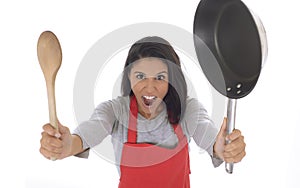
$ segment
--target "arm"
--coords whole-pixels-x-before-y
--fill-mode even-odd
[[[120,113],[113,109],[113,103],[117,103],[117,101],[110,101],[108,102],[102,103],[99,105],[97,107],[89,120],[82,123],[75,129],[74,134],[71,134],[68,128],[59,124],[59,132],[56,132],[50,124],[44,125],[42,135],[40,151],[43,156],[49,159],[53,158],[58,159],[62,159],[74,155],[87,158],[88,154],[88,149],[100,143],[107,135],[111,134],[113,123],[116,119],[115,113]]]
[[[112,133],[113,125],[117,118],[116,118],[118,114],[120,114],[119,110],[119,106],[115,103],[119,103],[115,100],[114,101],[110,101],[102,103],[99,105],[97,107],[94,111],[89,120],[83,122],[73,131],[73,135],[75,135],[81,139],[82,148],[81,152],[74,154],[77,157],[84,158],[88,158],[89,154],[89,149],[101,143],[106,137]]]
[[[207,112],[203,106],[198,100],[194,99],[190,99],[188,100],[187,101],[187,106],[185,116],[185,120],[188,134],[192,137],[198,147],[207,151],[207,153],[211,156],[214,167],[216,167],[222,164],[223,160],[220,159],[214,152],[214,146],[218,132],[218,129],[210,118]]]
[[[200,148],[205,149],[209,153],[212,158],[213,165],[216,167],[220,165],[223,161],[230,162],[239,162],[243,159],[246,154],[245,149],[246,145],[243,137],[240,130],[236,129],[229,135],[226,135],[226,117],[224,120],[220,129],[220,130],[217,129],[204,108],[196,99],[191,99],[187,104],[187,125],[190,136],[192,136],[196,143]],[[230,144],[226,144],[226,139],[230,140]]]

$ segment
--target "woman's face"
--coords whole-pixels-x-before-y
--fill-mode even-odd
[[[168,70],[167,66],[163,61],[158,58],[143,58],[133,63],[129,76],[129,79],[131,84],[132,90],[137,100],[139,113],[148,119],[151,119],[155,117],[160,113],[163,108],[163,104],[162,102],[164,98],[168,91]]]

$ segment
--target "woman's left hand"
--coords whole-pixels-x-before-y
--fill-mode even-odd
[[[231,134],[227,135],[226,132],[226,128],[227,122],[226,124],[227,119],[225,117],[221,127],[221,128],[217,136],[216,141],[214,145],[214,155],[215,155],[226,162],[231,163],[235,163],[239,162],[244,158],[246,154],[245,149],[246,145],[244,141],[244,136],[242,136],[241,130],[235,129]],[[230,140],[230,143],[226,144],[226,140]]]

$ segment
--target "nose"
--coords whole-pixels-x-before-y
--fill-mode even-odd
[[[157,86],[155,78],[148,78],[147,80],[146,78],[145,88],[148,93],[151,93],[156,90],[157,87],[156,84]]]

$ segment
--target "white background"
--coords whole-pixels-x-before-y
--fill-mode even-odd
[[[139,0],[125,0],[82,1],[20,1],[0,1],[0,73],[1,145],[0,166],[1,172],[0,187],[25,187],[29,188],[48,187],[54,188],[97,187],[117,187],[118,181],[118,175],[115,166],[92,153],[90,159],[86,160],[73,157],[60,161],[53,162],[45,159],[39,154],[39,142],[42,125],[48,121],[46,90],[43,76],[38,63],[36,53],[37,40],[41,32],[45,30],[52,30],[59,38],[63,52],[63,63],[57,76],[56,85],[57,111],[59,120],[73,130],[77,124],[73,112],[73,85],[77,69],[84,55],[97,40],[112,31],[130,24],[145,22],[161,22],[175,25],[192,32],[193,16],[199,1],[193,0],[186,1],[162,0],[143,1]],[[300,187],[299,177],[300,139],[298,135],[300,122],[299,57],[299,22],[300,12],[295,0],[243,0],[247,5],[261,17],[267,31],[269,46],[269,55],[256,88],[250,95],[238,101],[237,127],[243,132],[247,145],[247,157],[239,164],[235,165],[234,174],[230,175],[225,173],[224,166],[214,169],[210,163],[209,157],[193,147],[191,149],[191,166],[192,170],[191,181],[192,187],[260,187],[293,188]]]

